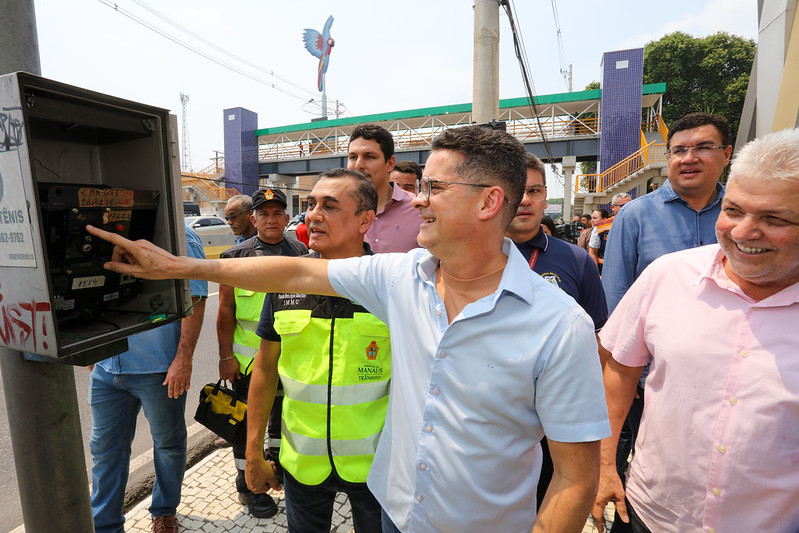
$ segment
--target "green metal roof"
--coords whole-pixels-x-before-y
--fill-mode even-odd
[[[340,127],[369,122],[381,122],[408,119],[408,118],[471,112],[472,108],[472,103],[466,103],[443,106],[421,108],[403,111],[389,112],[297,124],[260,129],[255,131],[256,136],[281,134],[312,129]],[[597,100],[601,98],[601,89],[579,91],[536,96],[534,96],[535,105],[549,105],[586,100]],[[520,97],[500,100],[499,105],[500,109],[529,106],[529,97]],[[641,95],[664,94],[666,89],[666,83],[644,84]]]

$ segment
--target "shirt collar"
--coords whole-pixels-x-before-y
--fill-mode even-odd
[[[661,198],[664,203],[674,201],[678,201],[687,206],[687,202],[674,191],[668,179],[664,183],[656,192]],[[720,202],[724,195],[725,189],[723,185],[718,181],[716,184],[716,195],[713,201],[702,209],[700,212],[712,209],[716,204]]]
[[[530,270],[529,265],[517,248],[513,241],[505,236],[502,246],[502,251],[508,258],[500,283],[492,301],[492,305],[505,292],[513,293],[532,305],[533,297],[532,285],[529,281]],[[416,261],[416,272],[424,282],[432,284],[434,276],[440,260],[425,251]],[[539,232],[544,235],[546,241],[546,234]]]
[[[760,301],[756,302],[747,295],[744,292],[738,285],[729,278],[724,267],[724,256],[723,252],[718,244],[715,244],[717,248],[710,261],[703,270],[701,270],[695,282],[697,285],[706,279],[712,281],[720,288],[736,294],[752,302],[754,306],[763,307],[776,307],[790,305],[799,302],[799,283],[794,284],[771,296]]]
[[[364,256],[370,255],[374,255],[374,253],[368,243],[364,241],[363,244]],[[313,251],[312,250],[311,255],[315,258],[319,258],[320,256],[319,252]]]
[[[392,194],[389,200],[386,205],[396,202],[408,201],[413,198],[409,193],[398,186],[394,182],[390,182],[390,186],[392,189]]]
[[[546,252],[548,247],[549,237],[543,230],[539,228],[537,234],[531,239],[521,244],[525,244],[540,249],[544,252]]]

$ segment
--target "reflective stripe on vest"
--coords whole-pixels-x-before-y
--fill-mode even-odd
[[[343,480],[355,483],[365,482],[384,423],[387,408],[391,365],[388,327],[368,312],[353,312],[350,318],[317,318],[322,305],[314,308],[314,318],[310,309],[292,309],[276,310],[274,314],[274,329],[281,337],[281,354],[277,365],[284,388],[282,436],[280,460],[284,468],[303,484],[317,485],[329,476],[334,465],[337,473]],[[339,307],[331,306],[337,312],[344,308],[366,311],[346,300],[336,299]],[[310,306],[324,297],[302,298],[305,305]]]
[[[282,424],[282,432],[286,444],[290,446],[299,453],[306,456],[314,456],[323,457],[325,462],[327,462],[328,451],[326,439],[308,437],[297,434],[287,430],[284,421]],[[367,437],[359,439],[341,440],[331,440],[331,444],[335,454],[342,456],[352,456],[373,454],[377,446],[382,430]]]
[[[378,400],[389,395],[389,381],[380,381],[379,382],[365,383],[354,386],[330,386],[330,392],[331,404],[341,406],[354,405]],[[295,400],[310,403],[327,405],[328,393],[328,384],[320,385],[303,383],[292,379],[287,376],[281,376],[281,381],[285,394]]]
[[[252,369],[251,363],[260,345],[260,338],[255,332],[257,328],[266,294],[246,290],[234,287],[234,293],[236,309],[236,324],[234,329],[232,350],[234,355],[239,363],[241,373],[247,375]]]

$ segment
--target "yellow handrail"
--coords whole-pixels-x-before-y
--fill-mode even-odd
[[[221,186],[216,182],[205,177],[199,176],[193,173],[182,173],[182,186],[186,187],[190,186],[203,191],[209,198],[221,201],[225,201],[235,195],[240,194],[238,190],[234,188],[226,188]]]
[[[663,120],[661,115],[657,115],[658,123],[658,131],[660,134],[664,143],[668,142],[667,141],[668,132],[669,132],[668,128]]]
[[[592,192],[601,193],[638,170],[646,166],[655,162],[666,161],[665,148],[665,143],[655,143],[654,141],[647,144],[640,149],[605,171],[600,174],[596,174],[578,175],[575,180],[575,193],[580,192],[580,183],[585,180],[587,185],[585,187],[590,194]]]

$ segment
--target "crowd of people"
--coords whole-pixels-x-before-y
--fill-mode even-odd
[[[190,279],[198,304],[163,346],[131,341],[131,351],[97,365],[92,374],[92,407],[102,414],[106,394],[124,395],[134,416],[140,401],[146,413],[185,408],[185,353],[194,350],[208,281],[221,284],[217,327],[221,376],[249,397],[246,443],[234,447],[239,498],[253,516],[272,517],[278,509],[268,490],[285,487],[287,524],[293,533],[329,531],[335,494],[347,493],[356,532],[581,531],[589,515],[602,532],[607,502],[616,503],[612,531],[657,532],[799,531],[799,344],[790,324],[799,323],[799,129],[769,134],[746,145],[734,159],[726,119],[694,112],[673,123],[667,139],[668,181],[644,196],[616,193],[610,207],[579,218],[586,228],[575,245],[556,238],[544,219],[547,195],[545,166],[510,134],[477,125],[448,129],[435,138],[425,166],[396,161],[391,133],[373,123],[356,126],[349,141],[347,168],[324,171],[309,195],[305,217],[309,248],[283,233],[288,218],[284,193],[269,188],[230,199],[224,217],[242,241],[212,262],[191,249],[188,257],[175,257],[146,241],[134,241],[88,226],[88,231],[115,244],[110,270],[148,279]],[[127,477],[125,444],[111,434],[130,434],[130,417],[115,419],[106,411],[92,423],[93,504],[96,531],[123,531],[121,494]],[[177,532],[176,510],[185,460],[185,428],[182,416],[153,429],[156,477],[152,508],[153,532]],[[151,384],[119,386],[123,368]],[[133,365],[136,350],[150,355]]]

